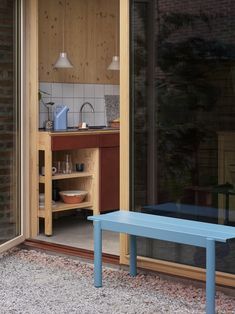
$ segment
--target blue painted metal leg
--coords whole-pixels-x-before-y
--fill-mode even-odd
[[[137,272],[137,253],[136,240],[136,236],[132,235],[128,236],[130,237],[130,275],[132,276],[136,276]]]
[[[215,314],[215,241],[212,239],[207,239],[206,252],[206,314]]]
[[[94,221],[94,286],[98,288],[98,287],[102,287],[102,234],[101,225],[100,221]]]

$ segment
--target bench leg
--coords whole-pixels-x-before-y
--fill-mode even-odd
[[[94,221],[94,286],[98,288],[98,287],[102,287],[102,234],[101,225],[100,221]]]
[[[130,275],[132,276],[136,276],[137,272],[137,253],[136,240],[136,236],[132,235],[128,236],[130,237]]]
[[[206,314],[215,314],[215,241],[212,239],[207,239],[206,250]]]

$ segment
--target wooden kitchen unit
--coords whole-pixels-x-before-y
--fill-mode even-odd
[[[38,193],[45,193],[45,207],[37,209],[37,220],[32,222],[32,227],[33,236],[38,235],[39,218],[43,218],[45,223],[44,228],[45,235],[50,236],[53,232],[52,221],[53,223],[53,213],[58,212],[81,208],[92,210],[94,214],[98,214],[102,212],[119,209],[119,130],[107,130],[91,131],[56,132],[39,132],[39,137],[38,148],[39,158],[38,171],[39,175],[38,180]],[[54,182],[60,190],[86,190],[88,194],[83,202],[78,204],[65,204],[61,200],[52,205],[52,190]],[[73,172],[69,174],[57,173],[52,176],[52,167],[56,165],[58,161],[64,161],[67,153],[71,156],[73,167]],[[84,163],[85,167],[84,172],[75,172],[75,163]],[[45,175],[41,175],[41,168],[45,166]]]

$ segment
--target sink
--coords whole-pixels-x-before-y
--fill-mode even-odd
[[[87,130],[93,131],[98,130],[105,130],[103,131],[108,130],[117,130],[117,128],[115,128],[107,126],[89,126]]]
[[[67,128],[67,132],[80,132],[91,131],[106,130],[112,130],[115,128],[104,126],[106,125],[101,125],[99,126],[89,126],[89,127],[85,129],[85,128],[83,129],[75,127],[69,127]]]
[[[84,128],[84,130],[91,129],[103,129],[108,128],[104,125],[100,125],[98,126],[89,126],[86,128]],[[82,130],[81,128],[75,127],[68,127],[67,130],[70,131]]]
[[[104,125],[101,125],[97,126],[89,126],[88,128],[89,130],[93,130],[94,129],[95,130],[106,129],[108,128]]]

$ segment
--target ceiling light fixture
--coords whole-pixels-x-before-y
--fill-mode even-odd
[[[116,39],[115,41],[116,45],[115,49],[116,47],[116,55],[112,57],[112,61],[108,67],[108,70],[120,70],[120,65],[118,53],[118,38],[119,40],[118,33],[118,29],[119,25],[118,20],[118,13],[116,16]]]
[[[112,61],[108,67],[108,70],[120,70],[120,67],[119,56],[113,56],[112,59]]]
[[[63,28],[62,33],[63,31],[62,44],[62,52],[60,52],[59,56],[55,64],[54,63],[54,68],[73,68],[73,66],[68,57],[66,52],[65,51],[65,26],[66,8],[66,0],[64,0],[63,20]]]

